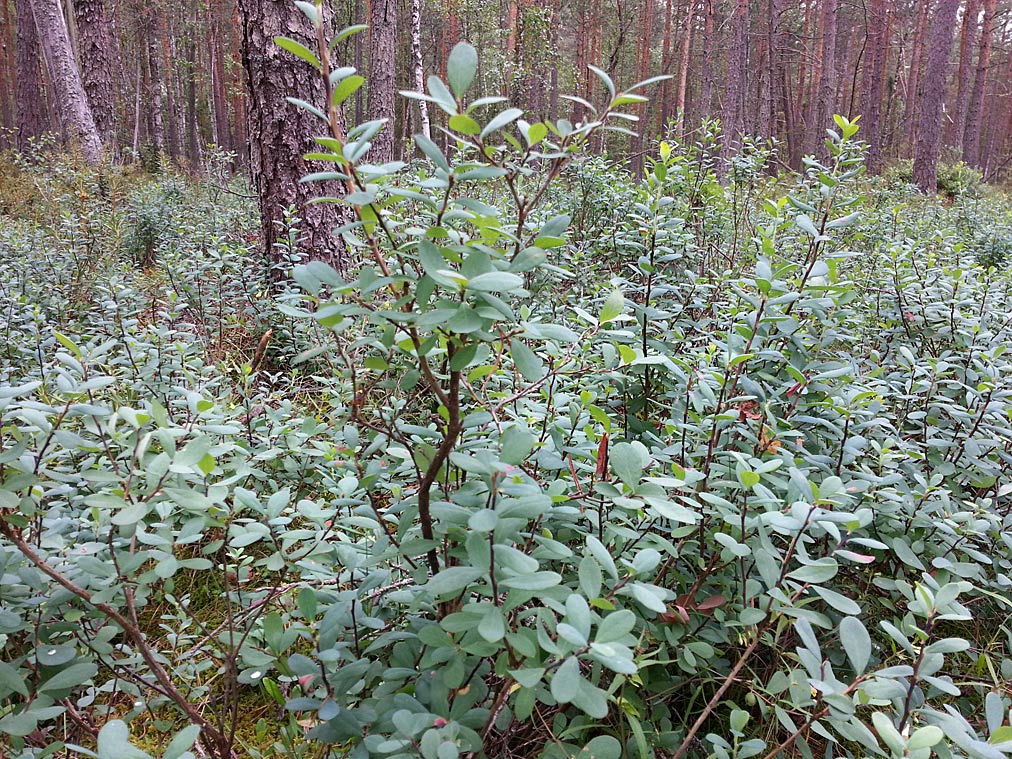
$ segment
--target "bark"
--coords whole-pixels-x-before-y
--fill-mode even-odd
[[[655,9],[654,0],[644,0],[641,6],[642,10],[641,14],[640,35],[638,50],[637,81],[645,80],[650,74],[651,55],[653,31],[653,20]],[[649,122],[648,104],[644,103],[638,108],[640,119],[637,131],[638,136],[633,142],[632,170],[637,176],[642,172],[645,138],[644,132]]]
[[[343,188],[318,183],[306,184],[299,181],[302,177],[324,167],[305,161],[303,154],[314,149],[313,137],[327,132],[326,125],[307,112],[287,102],[288,97],[298,98],[325,108],[323,87],[318,73],[305,63],[276,45],[272,38],[282,35],[294,39],[312,50],[317,48],[314,32],[305,16],[287,0],[240,0],[242,31],[242,58],[247,82],[250,167],[254,186],[258,195],[261,218],[261,249],[271,263],[279,263],[279,225],[287,208],[294,207],[300,220],[299,231],[303,241],[301,251],[312,259],[325,261],[340,270],[346,267],[346,251],[340,239],[331,232],[351,219],[351,208],[334,203],[308,203],[320,195],[342,195]]]
[[[179,158],[182,141],[180,128],[181,116],[179,103],[180,99],[177,95],[178,80],[173,63],[177,58],[175,44],[175,35],[172,29],[168,24],[167,14],[161,14],[159,21],[161,52],[161,89],[165,99],[165,116],[167,122],[165,126],[166,146],[169,156],[175,161]]]
[[[702,82],[696,116],[689,125],[694,128],[700,122],[711,115],[714,79],[713,62],[714,56],[706,53],[714,49],[716,18],[716,11],[714,5],[714,0],[703,0],[705,4],[705,14],[702,43],[703,57],[701,76]]]
[[[822,8],[821,29],[821,62],[815,113],[815,122],[810,125],[813,142],[813,152],[820,153],[825,130],[831,126],[836,103],[837,85],[836,56],[836,47],[838,24],[838,9],[837,0],[824,0]]]
[[[726,162],[740,147],[744,129],[744,109],[743,98],[748,66],[748,44],[749,0],[736,0],[734,15],[731,20],[731,42],[725,91],[721,117],[723,135],[721,150],[722,161],[720,165],[722,169],[726,166]]]
[[[160,36],[158,23],[153,12],[149,9],[146,13],[145,24],[145,51],[148,74],[147,81],[147,126],[148,136],[152,141],[158,153],[164,153],[166,146],[165,137],[163,107],[163,91]]]
[[[959,66],[956,81],[956,96],[954,105],[949,109],[945,133],[945,141],[948,146],[960,144],[965,128],[967,107],[971,85],[972,57],[978,34],[981,0],[968,0],[963,16],[960,40]]]
[[[694,15],[696,8],[696,0],[689,0],[685,26],[680,53],[675,111],[677,121],[675,130],[680,138],[684,133],[689,64],[690,62],[694,28]]]
[[[211,107],[213,115],[213,141],[222,149],[228,151],[234,150],[229,120],[228,98],[226,92],[226,73],[224,60],[227,48],[222,34],[222,20],[219,13],[220,6],[212,3],[208,8],[208,19],[211,89]]]
[[[917,142],[914,166],[914,181],[923,192],[933,194],[937,191],[937,164],[940,147],[941,129],[941,114],[944,97],[947,65],[952,45],[954,25],[961,0],[940,0],[934,13],[930,37],[930,45],[923,85],[923,97],[917,131]]]
[[[662,73],[668,75],[673,74],[674,64],[674,49],[672,45],[672,37],[673,17],[676,6],[675,0],[666,0],[664,12],[664,27],[661,59]],[[657,113],[658,117],[657,128],[658,133],[663,132],[666,120],[671,116],[671,90],[672,80],[668,79],[661,83],[657,100],[658,104]],[[693,0],[688,0],[688,4],[692,4]],[[646,124],[640,128],[645,129]]]
[[[105,0],[75,0],[74,9],[78,33],[80,53],[79,58],[82,83],[100,135],[105,146],[115,153],[118,143],[116,114],[115,109],[118,87],[114,78],[122,67],[117,36],[114,31],[114,18]]]
[[[865,64],[866,76],[862,83],[863,138],[869,143],[868,167],[872,171],[878,171],[881,165],[882,149],[882,108],[886,58],[891,36],[891,23],[893,15],[889,11],[886,0],[872,0],[870,8],[869,23],[871,32],[870,39],[870,55]]]
[[[9,0],[0,0],[0,17],[3,22],[0,26],[0,126],[13,128],[17,125],[14,116],[16,102],[14,94],[14,84],[16,80],[15,67],[13,56],[14,49]],[[6,146],[7,133],[2,133],[0,137],[0,148]]]
[[[425,88],[421,44],[420,20],[421,16],[421,0],[411,0],[411,49],[413,84],[416,92],[424,92]],[[421,100],[416,101],[419,112],[419,132],[426,137],[431,139],[431,129],[427,103]]]
[[[980,140],[985,86],[991,64],[991,56],[996,14],[997,0],[984,0],[984,19],[981,34],[976,73],[966,112],[966,122],[963,140],[963,159],[966,163],[977,166],[983,162],[980,153]]]
[[[41,53],[35,24],[29,0],[16,0],[17,22],[16,83],[15,99],[17,110],[18,138],[18,149],[23,152],[29,151],[32,139],[41,136],[49,127],[45,95],[41,87],[42,77],[40,62]]]
[[[903,142],[908,143],[918,123],[919,106],[922,100],[922,84],[923,54],[925,42],[928,14],[932,4],[931,0],[923,0],[919,5],[920,10],[913,38],[911,61],[905,91],[905,107],[903,119],[904,133]]]
[[[370,60],[368,106],[368,119],[386,119],[386,126],[374,137],[369,156],[373,163],[381,164],[394,160],[396,69],[397,7],[395,0],[370,0]]]
[[[55,101],[59,103],[64,130],[69,139],[78,145],[85,160],[92,165],[100,163],[101,141],[72,53],[66,25],[58,0],[30,0],[39,40],[53,87]]]
[[[186,81],[185,88],[186,110],[186,155],[191,168],[198,171],[201,165],[199,124],[197,118],[197,69],[196,34],[198,14],[196,0],[191,0],[189,14],[192,25],[189,36],[185,43],[186,59]]]

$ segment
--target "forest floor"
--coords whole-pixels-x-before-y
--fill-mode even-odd
[[[343,291],[335,273],[311,267],[279,286],[256,251],[256,210],[241,179],[85,169],[58,157],[0,162],[0,731],[15,757],[57,755],[75,743],[103,758],[216,754],[215,734],[242,756],[458,756],[674,756],[684,743],[694,756],[745,759],[786,750],[807,757],[836,741],[843,751],[915,756],[930,746],[978,759],[1011,754],[1012,481],[1012,205],[1006,195],[956,175],[948,196],[927,200],[895,171],[883,178],[831,174],[773,178],[743,169],[723,188],[698,154],[688,154],[647,183],[595,159],[567,172],[533,223],[546,262],[518,273],[460,267],[470,284],[497,275],[472,311],[497,325],[461,329],[463,293],[416,329],[431,329],[432,366],[440,378],[460,374],[465,404],[460,445],[436,482],[436,536],[421,534],[416,491],[451,418],[444,403],[426,395],[407,327],[386,319],[388,304],[331,319]],[[444,326],[488,340],[473,351],[455,353]],[[501,243],[484,220],[473,228],[483,254]],[[281,259],[304,264],[294,223]],[[477,192],[470,209],[509,204],[492,190]],[[419,221],[400,206],[391,217],[404,229]],[[180,730],[196,716],[206,721],[201,737]],[[140,631],[131,638],[103,603]]]

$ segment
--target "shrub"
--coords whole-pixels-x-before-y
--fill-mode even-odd
[[[711,152],[663,142],[640,184],[595,165],[567,181],[589,183],[581,202],[628,209],[611,227],[588,213],[575,239],[554,182],[645,83],[623,92],[599,71],[609,98],[589,125],[527,123],[519,111],[469,97],[475,51],[460,44],[424,96],[446,112],[453,152],[416,137],[428,164],[420,173],[363,161],[377,122],[319,140],[334,172],[309,178],[346,181],[360,218],[341,232],[357,257],[345,279],[320,262],[296,262],[293,287],[271,301],[249,288],[242,249],[206,227],[224,211],[207,205],[192,228],[172,231],[153,273],[123,267],[96,284],[87,312],[59,310],[31,265],[0,292],[11,338],[0,396],[0,619],[0,727],[18,756],[40,756],[61,737],[100,757],[250,754],[408,757],[693,755],[771,759],[785,753],[993,759],[1012,753],[1004,682],[1012,676],[1006,620],[1012,556],[1006,472],[1011,451],[1008,275],[968,265],[957,224],[963,208],[862,196],[863,152],[855,124],[838,117],[828,162],[810,161],[793,183],[752,189],[760,150],[736,163],[728,189],[714,182]],[[293,372],[264,377],[251,352],[216,353],[215,326],[284,324]],[[358,79],[286,40],[334,89],[330,108],[353,94]],[[0,253],[13,262],[36,246],[32,226],[4,232]],[[248,731],[243,706],[258,696],[269,716]],[[74,270],[73,247],[60,242],[57,271]],[[142,724],[177,736],[140,745]]]

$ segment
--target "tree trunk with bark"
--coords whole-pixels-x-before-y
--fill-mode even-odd
[[[45,94],[42,89],[41,53],[36,27],[29,0],[17,0],[16,5],[17,22],[16,81],[15,97],[18,129],[18,149],[26,153],[30,148],[32,139],[40,136],[47,130],[49,125]]]
[[[78,145],[85,160],[91,164],[99,164],[101,156],[101,141],[73,55],[65,21],[58,0],[29,0],[40,43],[53,88],[55,101],[59,103],[63,129],[70,140]]]
[[[924,0],[918,4],[919,8],[918,20],[913,35],[911,56],[905,91],[905,104],[901,142],[901,150],[904,154],[919,120],[918,116],[923,93],[922,74],[926,32],[928,15],[932,4],[931,0]]]
[[[736,0],[735,9],[731,21],[731,44],[729,53],[727,77],[721,116],[723,135],[720,155],[724,159],[719,165],[719,172],[722,176],[726,170],[726,163],[740,147],[744,129],[744,115],[743,98],[748,66],[748,44],[749,0]]]
[[[277,46],[273,40],[277,35],[292,38],[312,50],[318,49],[315,34],[303,13],[287,0],[240,0],[242,32],[242,58],[247,82],[250,167],[254,186],[258,195],[261,218],[261,248],[270,263],[279,263],[279,226],[288,208],[293,207],[300,220],[301,252],[313,260],[322,260],[340,270],[346,268],[346,251],[341,239],[332,230],[352,220],[351,208],[334,203],[309,203],[319,195],[341,196],[344,188],[335,184],[301,183],[301,177],[324,168],[306,161],[302,155],[314,149],[313,137],[328,133],[327,125],[306,111],[287,102],[288,97],[300,99],[326,109],[320,75],[306,63]]]
[[[81,80],[99,132],[104,144],[115,154],[118,144],[116,106],[118,87],[116,78],[122,67],[117,36],[114,30],[114,18],[105,0],[76,0],[74,7],[80,51]]]
[[[640,81],[645,80],[650,74],[650,69],[653,32],[653,22],[655,10],[654,0],[645,0],[641,5],[640,37],[637,54],[638,59],[636,79]],[[638,176],[642,173],[644,148],[646,136],[644,131],[649,123],[649,115],[648,103],[644,103],[638,107],[640,122],[638,123],[637,136],[632,142],[633,153],[631,167],[634,174]]]
[[[689,65],[691,57],[694,28],[694,16],[696,8],[696,0],[689,0],[688,5],[680,53],[675,111],[676,119],[676,133],[680,138],[684,134]]]
[[[424,72],[421,48],[421,0],[411,0],[411,42],[412,74],[414,87],[417,92],[425,92]],[[419,132],[427,138],[431,138],[431,129],[427,103],[423,100],[417,100],[417,105],[419,112]]]
[[[816,102],[814,123],[810,125],[812,141],[812,151],[817,154],[823,151],[822,144],[826,129],[831,126],[836,104],[837,84],[836,57],[836,48],[838,25],[838,7],[837,0],[823,0],[820,35],[821,39],[821,56],[819,77],[815,97]]]
[[[394,160],[397,18],[397,3],[393,0],[370,0],[369,14],[370,18],[370,59],[368,101],[368,119],[386,119],[386,125],[373,139],[369,155],[371,162],[380,164]]]
[[[145,32],[146,48],[145,52],[148,66],[148,89],[147,93],[148,105],[148,134],[159,154],[163,153],[166,148],[163,107],[163,90],[160,35],[159,23],[152,10],[148,10],[146,14]]]
[[[939,0],[932,21],[926,71],[923,80],[923,97],[920,108],[920,116],[917,129],[917,141],[914,165],[914,181],[922,191],[933,195],[937,190],[937,167],[941,138],[941,115],[944,98],[947,66],[952,44],[954,28],[960,0]]]
[[[877,171],[881,164],[882,152],[882,107],[886,60],[891,34],[891,15],[887,6],[887,0],[872,0],[869,12],[869,57],[865,63],[866,76],[863,78],[862,91],[863,138],[869,143],[868,165],[870,170]]]
[[[959,65],[956,80],[955,103],[949,110],[945,133],[945,141],[947,145],[961,145],[966,120],[966,113],[971,85],[972,58],[979,30],[979,15],[981,0],[968,0],[963,16],[960,37]]]
[[[983,163],[979,148],[982,128],[982,117],[985,85],[991,67],[991,55],[996,17],[997,0],[984,0],[984,18],[981,33],[976,73],[966,112],[966,122],[963,140],[963,159],[966,163],[977,166]]]
[[[14,117],[16,102],[14,94],[16,77],[13,55],[14,49],[9,0],[0,0],[0,16],[3,22],[0,26],[0,126],[13,128],[17,125]],[[6,147],[7,133],[0,135],[0,148]]]

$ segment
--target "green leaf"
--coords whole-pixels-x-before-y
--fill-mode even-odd
[[[504,431],[500,440],[502,451],[500,458],[505,464],[518,465],[524,462],[531,452],[535,441],[534,435],[527,427],[520,424],[515,424]]]
[[[609,462],[613,471],[619,478],[623,482],[630,487],[634,488],[638,486],[642,477],[644,466],[643,457],[639,448],[630,443],[622,442],[611,445],[609,453]]]
[[[424,589],[436,596],[441,596],[458,592],[470,585],[486,574],[486,570],[474,567],[461,566],[444,569],[435,575],[425,584]]]
[[[522,110],[515,108],[510,108],[495,116],[481,131],[480,137],[484,138],[493,133],[501,129],[520,118],[523,114]]]
[[[26,697],[30,694],[22,674],[8,663],[0,661],[0,699],[4,698],[12,693],[16,693]]]
[[[95,664],[88,662],[81,662],[59,671],[38,687],[40,691],[57,691],[68,690],[80,686],[92,678],[97,673],[98,668]]]
[[[818,583],[825,582],[833,578],[836,574],[838,570],[838,563],[831,557],[823,557],[807,565],[790,572],[787,576],[800,582],[809,583]]]
[[[609,93],[610,99],[614,99],[616,95],[616,91],[614,83],[609,75],[601,69],[593,65],[589,65],[588,67],[604,84]]]
[[[862,675],[865,671],[871,655],[871,639],[864,625],[857,617],[849,616],[842,619],[839,626],[840,639],[843,646],[856,675]]]
[[[493,643],[500,640],[505,636],[506,630],[502,612],[499,608],[493,605],[486,612],[479,623],[477,627],[478,634],[485,640]]]
[[[1006,715],[1006,709],[1001,695],[995,691],[989,691],[985,699],[985,715],[988,727],[988,732],[993,733],[1003,725]]]
[[[622,745],[614,736],[608,735],[599,735],[590,740],[585,747],[575,755],[576,759],[619,759],[622,755]]]
[[[521,340],[513,339],[510,343],[510,352],[517,370],[527,382],[537,382],[543,378],[546,370],[543,361],[529,348]]]
[[[742,485],[748,488],[752,488],[760,482],[761,478],[759,474],[746,469],[738,473],[738,478]]]
[[[361,87],[365,81],[364,77],[357,75],[352,75],[341,81],[334,89],[332,95],[332,101],[335,106],[343,103]]]
[[[451,170],[448,161],[442,152],[432,140],[421,134],[417,134],[414,138],[415,144],[430,161],[438,167],[448,172]]]
[[[317,56],[305,46],[293,39],[282,36],[274,37],[274,42],[281,47],[314,66],[318,70],[320,70],[321,64]]]
[[[602,585],[602,572],[600,566],[592,556],[584,556],[579,563],[578,574],[580,587],[586,598],[591,599],[597,598],[600,594]]]
[[[458,98],[462,98],[473,81],[477,72],[478,62],[478,55],[476,49],[466,42],[459,42],[452,50],[447,60],[446,72],[448,81],[453,92]]]
[[[833,590],[817,586],[813,586],[813,590],[828,604],[841,613],[849,615],[859,615],[862,611],[861,606],[851,599]]]
[[[30,711],[24,711],[17,713],[9,713],[0,719],[0,733],[5,733],[14,736],[25,736],[33,732],[37,726],[38,720],[35,714]],[[104,757],[101,759],[112,759],[112,757]]]
[[[565,660],[555,673],[551,681],[550,688],[553,697],[560,704],[570,703],[574,699],[584,683],[583,679],[580,674],[579,661],[574,655]]]
[[[928,725],[917,729],[910,737],[907,742],[908,748],[911,751],[924,748],[929,748],[938,744],[945,737],[942,729],[934,725]]]
[[[555,572],[549,571],[539,571],[528,574],[520,575],[502,580],[499,584],[506,587],[526,591],[535,591],[546,590],[558,586],[562,580],[561,575]]]
[[[468,290],[483,292],[510,292],[523,286],[523,278],[516,274],[504,271],[493,271],[481,274],[469,279],[466,286]]]
[[[150,755],[133,745],[129,739],[130,735],[128,726],[121,720],[116,719],[106,723],[99,732],[97,743],[97,752],[102,759],[151,759]]]
[[[546,671],[546,668],[530,668],[526,669],[520,669],[510,670],[510,675],[522,686],[526,688],[533,688],[540,684]]]
[[[807,214],[801,214],[796,217],[796,225],[805,232],[813,237],[819,237],[819,232],[812,220]]]
[[[173,738],[167,747],[163,755],[162,759],[179,759],[192,748],[201,731],[200,725],[190,725],[177,733]]]
[[[471,135],[478,135],[481,131],[481,126],[474,119],[467,115],[463,114],[457,114],[449,119],[448,126],[453,130],[462,134]]]
[[[989,737],[989,743],[994,744],[1012,742],[1012,726],[1001,726],[994,730]]]
[[[623,292],[619,289],[615,289],[609,294],[604,303],[598,318],[599,323],[603,325],[615,320],[623,312],[625,305],[625,300]]]
[[[879,737],[886,745],[895,756],[901,756],[905,754],[906,742],[887,715],[877,711],[872,713],[872,722]]]
[[[297,605],[303,617],[307,622],[311,621],[316,618],[318,607],[316,593],[314,589],[309,587],[303,587],[299,592],[297,598]]]
[[[599,625],[594,640],[598,643],[605,643],[617,641],[632,631],[636,624],[636,615],[628,610],[619,610],[605,616]]]
[[[75,646],[71,645],[63,645],[55,646],[40,645],[36,650],[36,659],[42,666],[52,667],[60,666],[71,663],[77,656],[77,650]]]

